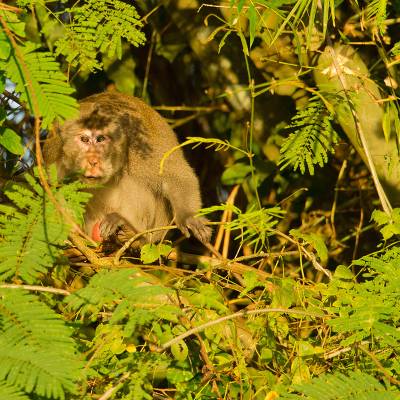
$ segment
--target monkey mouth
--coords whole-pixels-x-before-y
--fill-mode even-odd
[[[90,180],[95,179],[101,179],[102,177],[103,176],[88,175],[84,175],[84,178],[87,179],[92,179]]]
[[[103,176],[101,175],[84,175],[83,178],[84,181],[88,183],[95,183],[100,182],[103,178]]]

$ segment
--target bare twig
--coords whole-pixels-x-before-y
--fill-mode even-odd
[[[315,269],[323,273],[330,279],[332,279],[332,273],[328,270],[323,267],[316,259],[316,258],[314,254],[307,251],[304,246],[300,244],[300,243],[284,233],[274,229],[274,233],[284,238],[288,241],[296,245],[299,249],[311,263]]]
[[[202,264],[209,264],[211,269],[221,269],[229,271],[234,273],[243,274],[247,272],[253,272],[257,275],[259,279],[265,281],[271,277],[271,275],[263,271],[247,265],[239,263],[233,260],[216,258],[207,256],[197,255],[187,253],[172,251],[168,257],[169,260],[181,262],[185,264],[195,265]]]
[[[202,331],[212,326],[220,324],[222,322],[233,319],[250,315],[269,313],[273,312],[290,314],[297,315],[316,317],[323,317],[326,315],[317,313],[298,310],[287,309],[283,308],[263,308],[263,309],[243,311],[237,312],[236,313],[221,317],[215,320],[210,321],[191,329],[176,337],[163,344],[159,350],[163,351],[182,340],[192,335]]]
[[[0,288],[15,289],[22,289],[30,291],[34,291],[47,292],[55,294],[58,294],[66,296],[70,295],[71,293],[67,290],[50,287],[46,287],[34,285],[27,285],[7,284],[2,284],[1,283]]]
[[[357,114],[355,106],[349,94],[349,89],[341,67],[338,62],[336,53],[331,43],[327,48],[327,49],[330,54],[334,68],[335,68],[337,75],[344,92],[345,97],[350,109],[357,133],[360,139],[367,160],[367,164],[370,170],[372,178],[380,200],[382,207],[386,214],[390,215],[393,210],[380,181],[370,151],[366,137]],[[331,42],[328,36],[328,43]]]
[[[99,399],[100,400],[108,400],[122,385],[129,377],[130,376],[130,372],[128,372],[124,374],[123,375],[118,381],[117,384],[106,391]]]

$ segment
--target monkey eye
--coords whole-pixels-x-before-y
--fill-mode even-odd
[[[100,135],[96,137],[96,142],[102,142],[106,140],[106,136],[102,135]]]
[[[84,135],[83,134],[80,138],[81,142],[88,143],[89,141],[89,137]]]

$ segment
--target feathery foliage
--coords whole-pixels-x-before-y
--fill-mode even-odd
[[[366,21],[369,23],[373,23],[376,28],[380,34],[384,34],[386,30],[386,26],[384,23],[387,17],[387,0],[372,0],[368,2],[366,10]]]
[[[355,265],[362,266],[366,271],[362,274],[366,280],[362,283],[355,284],[350,270],[344,267],[339,267],[336,271],[328,293],[334,289],[336,300],[330,309],[339,316],[327,322],[335,332],[349,335],[342,340],[343,347],[366,339],[379,344],[383,347],[390,347],[396,351],[400,351],[400,332],[397,328],[400,324],[400,296],[397,289],[400,284],[400,279],[397,268],[400,258],[399,248],[395,247],[385,253],[381,257],[373,256],[367,256],[355,262]]]
[[[32,115],[42,118],[42,127],[48,127],[56,118],[60,121],[74,117],[77,112],[77,101],[69,96],[74,91],[68,83],[65,75],[60,72],[60,68],[52,53],[41,51],[38,45],[28,41],[24,44],[18,44],[16,40],[17,35],[24,35],[24,24],[19,21],[15,14],[1,9],[0,14],[9,30],[8,34],[5,30],[0,30],[0,46],[7,51],[0,55],[0,70],[4,71],[5,76],[16,84],[16,90],[21,93],[21,100],[26,103]]]
[[[214,212],[228,210],[235,214],[236,218],[227,224],[227,228],[238,232],[235,239],[254,247],[254,251],[257,252],[265,248],[268,243],[268,237],[274,234],[273,228],[278,224],[279,220],[283,218],[286,212],[279,207],[276,207],[256,209],[253,207],[245,212],[230,204],[221,204],[223,205],[204,208],[199,212],[199,215],[208,215]]]
[[[77,311],[84,316],[90,316],[93,321],[97,320],[100,316],[99,311],[105,309],[112,313],[110,320],[110,324],[119,324],[125,322],[124,333],[128,338],[135,330],[136,325],[142,325],[149,323],[155,319],[163,318],[168,320],[175,321],[180,312],[179,308],[173,305],[166,299],[173,294],[171,289],[153,283],[141,275],[138,270],[132,269],[124,269],[126,270],[108,271],[101,272],[94,276],[86,287],[72,294],[68,299],[68,304],[71,309]]]
[[[0,380],[0,399],[15,400],[29,400],[29,397],[16,388],[15,386],[7,384],[5,380]]]
[[[92,70],[101,68],[102,64],[98,57],[99,54],[105,54],[109,57],[116,55],[120,59],[122,55],[122,39],[126,39],[128,42],[136,47],[144,43],[145,37],[143,33],[139,30],[142,26],[139,16],[134,6],[118,0],[90,0],[81,5],[79,3],[72,8],[68,10],[72,16],[72,20],[71,24],[65,26],[65,35],[56,43],[57,49],[57,54],[63,54],[68,62],[75,66],[79,66],[84,70]]]
[[[64,399],[66,392],[76,392],[75,384],[80,377],[81,362],[79,360],[74,342],[71,338],[72,330],[67,327],[57,314],[35,296],[31,295],[20,289],[0,289],[0,380],[5,380],[7,384],[20,389],[28,393],[32,393],[49,398]]]
[[[385,388],[378,380],[365,373],[359,372],[350,372],[347,376],[342,373],[327,374],[313,379],[308,383],[299,384],[294,386],[294,390],[302,394],[296,395],[287,394],[279,397],[283,399],[298,400],[302,399],[313,400],[368,400],[394,400],[400,398],[400,392],[394,388],[390,389]]]
[[[299,168],[301,173],[304,174],[307,168],[310,174],[314,175],[314,165],[318,164],[321,168],[327,161],[329,152],[333,153],[333,147],[338,141],[338,136],[331,124],[333,118],[324,105],[318,98],[312,98],[306,108],[298,112],[292,119],[291,123],[288,128],[292,131],[289,136],[283,143],[281,147],[281,157],[279,163],[281,171],[289,166],[296,170]]]
[[[0,280],[7,280],[11,278],[30,283],[35,282],[39,275],[46,272],[53,264],[62,251],[70,229],[63,219],[38,182],[31,176],[26,173],[25,177],[28,184],[12,183],[3,191],[13,204],[0,204],[0,235],[4,238],[0,243]],[[53,190],[56,199],[68,210],[74,214],[78,221],[82,221],[83,207],[90,197],[88,193],[78,191],[85,186],[78,182],[75,182]],[[55,179],[55,173],[53,169],[53,182]]]

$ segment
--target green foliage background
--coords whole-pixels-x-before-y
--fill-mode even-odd
[[[398,94],[399,35],[397,28],[400,2],[377,0],[358,2],[299,0],[201,2],[197,0],[143,1],[73,1],[19,0],[0,4],[0,130],[2,194],[0,208],[0,399],[280,399],[399,399],[400,301],[399,191],[398,148],[400,129]],[[101,247],[97,253],[76,232],[89,196],[80,182],[59,183],[54,170],[44,173],[39,150],[44,131],[77,114],[78,99],[98,91],[114,89],[143,98],[161,111],[177,132],[201,179],[205,205],[201,213],[217,223],[214,244],[223,257],[198,256],[204,251],[198,243],[193,253],[173,242],[143,246],[140,260],[108,254]]]

